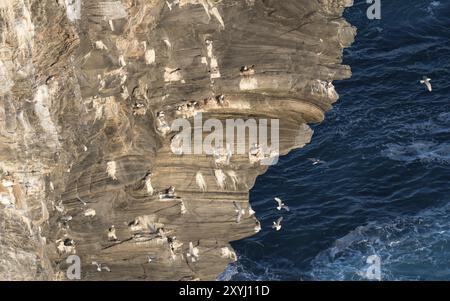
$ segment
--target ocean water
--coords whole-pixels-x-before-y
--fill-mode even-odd
[[[366,16],[367,4],[361,0],[355,0],[355,6],[346,10],[345,18],[359,29],[354,45],[344,51],[344,62],[352,67],[353,75],[351,79],[334,83],[341,98],[322,124],[313,126],[315,133],[311,144],[280,159],[279,163],[258,179],[250,197],[252,205],[262,224],[262,231],[253,237],[232,243],[238,255],[238,263],[229,266],[219,279],[228,280],[365,280],[368,256],[377,255],[381,262],[381,279],[386,280],[450,280],[450,1],[412,0],[382,1],[382,20],[368,20]],[[271,229],[272,222],[280,216],[273,200],[275,196],[282,198],[292,210],[284,214],[283,229],[278,232]],[[418,81],[425,75],[431,77],[434,90],[431,94]],[[326,164],[313,165],[307,159],[312,157],[322,159]]]

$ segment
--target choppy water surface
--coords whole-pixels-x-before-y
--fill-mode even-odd
[[[262,231],[253,237],[233,243],[240,260],[228,269],[219,279],[250,280],[363,280],[367,256],[374,255],[380,256],[382,277],[389,280],[410,279],[450,279],[450,43],[450,1],[410,0],[382,1],[382,20],[370,20],[366,18],[367,3],[356,0],[355,6],[346,11],[346,19],[358,28],[358,36],[353,46],[344,52],[344,62],[352,66],[353,78],[334,84],[342,97],[321,125],[314,126],[315,134],[311,144],[282,158],[279,164],[260,177],[251,193],[251,203],[263,225]],[[291,212],[284,215],[284,228],[278,232],[271,229],[271,223],[279,217],[273,199],[277,195],[291,207]],[[433,92],[429,93],[418,82],[424,74],[432,78]],[[311,157],[323,159],[327,164],[313,165],[306,159]]]

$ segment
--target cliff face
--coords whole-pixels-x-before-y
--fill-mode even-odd
[[[355,31],[342,17],[344,8],[352,5],[352,0],[104,0],[0,0],[0,225],[0,279],[33,279],[54,280],[65,279],[67,256],[75,254],[81,257],[81,277],[85,280],[174,280],[215,279],[236,256],[228,242],[253,235],[259,228],[248,202],[248,193],[258,176],[268,168],[247,154],[227,156],[223,149],[212,155],[176,154],[176,133],[166,128],[174,119],[182,117],[192,120],[193,114],[202,113],[204,119],[280,119],[280,156],[309,142],[313,132],[306,124],[321,122],[325,113],[338,98],[331,81],[348,78],[351,74],[350,67],[341,64],[342,50],[353,42]],[[243,209],[241,220],[237,224],[235,203]],[[94,263],[102,264],[99,271]]]

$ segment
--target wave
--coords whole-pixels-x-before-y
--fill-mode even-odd
[[[308,274],[312,280],[366,280],[365,276],[368,266],[366,261],[369,256],[376,255],[381,259],[381,272],[383,280],[442,280],[450,278],[450,269],[444,269],[448,264],[448,258],[450,251],[450,221],[448,217],[450,210],[450,205],[440,208],[428,209],[417,215],[399,218],[381,223],[374,222],[358,227],[343,237],[335,241],[332,247],[318,254],[311,264],[312,268]]]
[[[269,267],[264,266],[264,264],[260,263],[242,255],[238,255],[238,261],[234,263],[228,265],[224,272],[218,276],[217,281],[222,281],[278,281],[282,279],[274,273],[270,271]]]
[[[419,161],[423,163],[429,163],[450,164],[450,144],[446,143],[440,143],[428,141],[419,141],[417,142],[408,143],[400,144],[390,143],[386,145],[386,149],[382,151],[382,155],[392,160],[398,161],[409,162]]]

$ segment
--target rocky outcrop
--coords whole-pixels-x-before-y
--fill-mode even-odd
[[[321,122],[325,113],[338,98],[331,81],[348,78],[351,74],[350,68],[342,64],[342,50],[353,42],[355,31],[342,17],[343,10],[352,4],[352,0],[119,0],[114,1],[82,0],[0,0],[0,161],[1,173],[0,196],[0,279],[23,279],[64,280],[67,266],[66,259],[72,253],[81,258],[81,277],[85,280],[214,280],[236,256],[228,242],[253,235],[260,228],[248,202],[248,194],[257,176],[267,171],[250,143],[245,144],[246,154],[229,155],[241,140],[209,154],[188,154],[180,149],[177,133],[170,129],[171,122],[179,117],[191,120],[201,113],[203,120],[214,118],[224,122],[230,118],[279,119],[279,151],[268,156],[278,157],[309,142],[313,133],[307,124]]]

